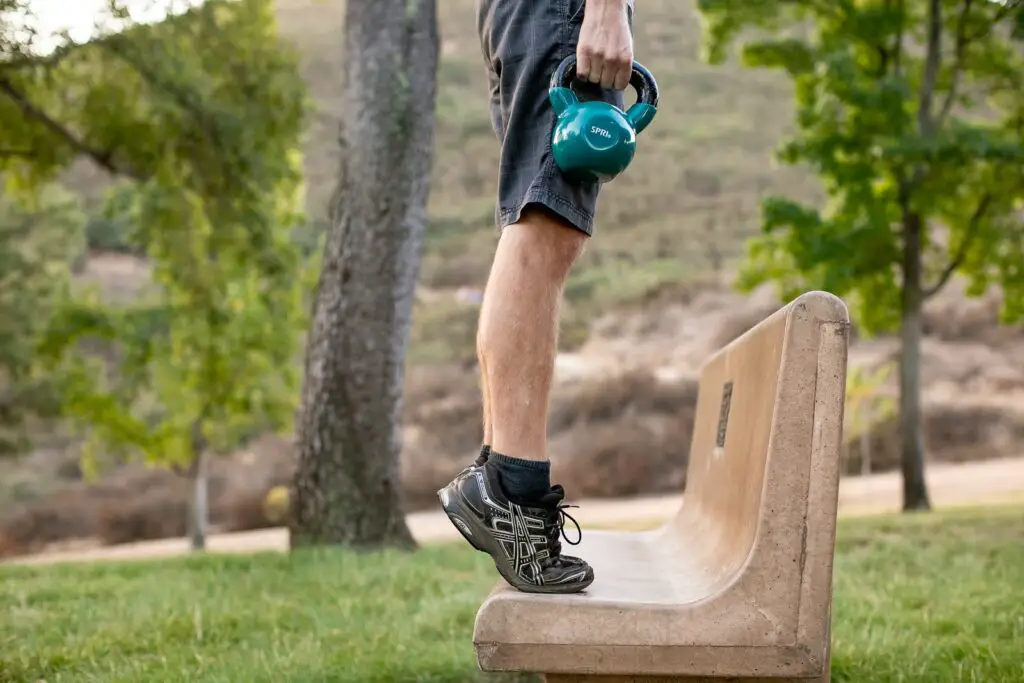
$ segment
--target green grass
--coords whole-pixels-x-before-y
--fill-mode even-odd
[[[0,622],[0,682],[171,681],[309,683],[321,681],[513,681],[515,677],[478,674],[469,642],[476,608],[496,579],[486,557],[457,546],[431,546],[413,554],[354,555],[339,551],[302,552],[291,555],[209,556],[158,562],[1,568],[0,602],[5,613]],[[1024,507],[1015,505],[983,510],[961,510],[933,515],[841,520],[837,552],[834,627],[833,681],[856,683],[936,683],[949,682],[1020,683],[1024,676]]]

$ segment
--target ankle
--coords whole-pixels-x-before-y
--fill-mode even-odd
[[[507,456],[491,449],[486,465],[496,472],[504,494],[513,502],[520,504],[537,502],[550,491],[550,460],[530,460]]]

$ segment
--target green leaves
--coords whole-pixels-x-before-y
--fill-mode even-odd
[[[97,447],[140,453],[151,462],[186,465],[205,446],[222,452],[255,429],[278,429],[290,421],[297,395],[299,335],[304,326],[309,265],[291,236],[303,220],[300,144],[308,103],[295,52],[278,38],[271,0],[210,0],[199,7],[154,25],[136,25],[81,46],[65,45],[48,57],[0,62],[0,150],[21,145],[16,154],[0,155],[0,168],[25,196],[34,196],[46,181],[83,155],[128,183],[111,191],[106,214],[117,230],[118,246],[149,258],[154,286],[140,299],[115,308],[84,292],[65,297],[46,331],[40,334],[39,352],[60,381],[65,412],[91,435]]]
[[[304,286],[307,263],[291,237],[299,207],[280,198],[294,196],[290,180],[265,194],[260,205],[246,204],[245,216],[261,216],[263,228],[252,233],[236,223],[219,226],[211,222],[202,198],[180,187],[176,193],[157,181],[140,186],[132,215],[145,229],[136,232],[154,267],[155,294],[119,309],[73,301],[58,319],[64,325],[51,331],[49,355],[60,359],[62,374],[69,378],[66,406],[68,413],[105,445],[135,449],[151,462],[186,466],[195,455],[191,429],[199,424],[204,442],[216,451],[227,451],[254,430],[283,428],[290,421],[297,399],[299,335],[305,324]],[[104,338],[116,344],[118,362],[108,369],[74,351],[75,340]]]
[[[215,190],[226,191],[236,182],[261,184],[272,182],[291,146],[287,142],[301,133],[306,105],[304,83],[297,77],[297,56],[277,38],[271,3],[266,0],[215,0],[155,25],[139,25],[84,45],[60,48],[53,58],[20,61],[0,67],[0,149],[18,145],[31,153],[7,159],[7,170],[21,174],[56,172],[82,153],[112,172],[145,181],[172,167],[186,183],[212,196]]]
[[[779,146],[777,157],[784,164],[807,167],[817,174],[828,199],[823,207],[804,206],[784,198],[770,197],[763,204],[763,235],[751,242],[739,282],[744,289],[775,280],[788,298],[807,287],[822,287],[852,300],[859,325],[867,332],[894,329],[901,319],[905,225],[922,224],[923,296],[936,292],[954,273],[963,276],[977,295],[993,284],[1003,287],[1005,319],[1017,319],[1024,310],[1021,285],[1021,205],[1024,188],[1024,55],[1010,37],[1021,16],[1021,4],[970,0],[944,0],[939,6],[939,49],[927,50],[932,3],[921,0],[863,0],[833,3],[769,1],[702,0],[700,7],[706,26],[705,53],[710,61],[720,61],[729,46],[740,41],[745,65],[781,69],[794,78],[797,132]]]
[[[750,67],[777,68],[785,70],[793,77],[798,77],[813,72],[815,65],[814,55],[807,44],[797,39],[783,39],[781,40],[767,40],[745,46],[742,55],[744,65]]]
[[[43,334],[55,303],[65,292],[69,282],[71,265],[81,254],[83,247],[81,234],[84,216],[75,198],[55,186],[43,186],[34,195],[26,196],[0,192],[0,454],[20,450],[26,446],[24,429],[28,421],[36,417],[50,417],[57,407],[52,384],[39,370],[39,358],[35,347]]]

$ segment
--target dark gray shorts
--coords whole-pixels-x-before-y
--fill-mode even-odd
[[[547,93],[550,76],[562,60],[575,52],[584,13],[584,0],[477,0],[477,19],[482,49],[489,73],[492,123],[501,144],[496,220],[499,229],[517,222],[523,210],[531,204],[538,204],[559,215],[579,230],[591,235],[600,185],[596,183],[577,183],[568,181],[555,165],[551,152],[551,139],[555,117]],[[621,107],[625,106],[623,92],[578,83],[574,89],[581,100],[602,99]]]

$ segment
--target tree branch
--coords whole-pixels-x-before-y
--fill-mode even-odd
[[[82,44],[70,42],[55,49],[49,55],[35,55],[18,52],[6,59],[0,61],[0,73],[9,72],[22,69],[40,67],[51,68],[56,66],[77,49],[83,46]]]
[[[879,66],[876,75],[880,79],[886,75],[890,60],[890,52],[885,43],[884,35],[882,41],[882,42],[875,46],[877,52],[879,57]],[[892,0],[885,0],[885,5],[887,9],[891,7]]]
[[[113,174],[125,176],[137,180],[145,180],[144,176],[129,165],[115,159],[112,151],[91,146],[79,137],[71,130],[38,107],[8,79],[0,77],[0,94],[5,95],[15,103],[25,116],[39,124],[61,139],[77,153],[87,156],[100,166]]]
[[[973,3],[972,0],[963,0],[963,7],[958,17],[955,38],[955,54],[953,68],[952,79],[949,90],[940,111],[937,121],[937,127],[941,127],[948,118],[957,95],[967,47],[970,41],[966,33],[967,20]]]
[[[941,59],[942,27],[942,0],[929,0],[928,27],[925,66],[919,93],[918,126],[919,134],[923,137],[931,135],[934,129],[934,119],[932,112],[935,88],[939,72]]]
[[[897,0],[899,12],[899,19],[897,31],[892,49],[893,61],[893,73],[898,76],[902,74],[902,46],[905,14],[906,10],[905,5],[905,0]]]
[[[933,286],[924,288],[922,296],[926,299],[934,295],[945,286],[955,271],[963,262],[978,232],[978,226],[991,204],[992,198],[991,193],[986,192],[982,197],[970,218],[963,238],[959,246],[949,262]]]
[[[68,57],[83,49],[102,45],[121,36],[124,31],[117,31],[94,37],[84,42],[77,42],[65,35],[65,42],[44,55],[31,54],[20,50],[14,52],[5,59],[0,59],[0,73],[35,67],[52,68],[57,66]],[[130,30],[133,26],[124,30]]]
[[[196,128],[206,139],[207,144],[214,149],[225,149],[226,147],[215,121],[211,119],[203,105],[197,92],[181,86],[169,79],[146,63],[130,48],[130,44],[123,40],[111,40],[104,43],[102,47],[142,76],[148,86],[161,91],[172,98],[174,102],[192,117],[196,124]]]
[[[19,149],[11,148],[0,148],[0,159],[5,158],[13,158],[17,157],[22,158],[30,158],[34,155],[31,149],[23,148]]]
[[[924,70],[920,87],[917,119],[918,135],[922,138],[929,138],[933,135],[935,127],[935,119],[932,112],[936,85],[941,64],[942,18],[942,0],[929,0],[928,25]],[[924,164],[917,164],[908,182],[908,188],[917,186],[926,178],[927,170]]]
[[[970,42],[986,37],[997,25],[1016,11],[1024,10],[1024,1],[1020,0],[1007,0],[1001,3],[999,8],[992,17],[978,32],[968,37]]]

